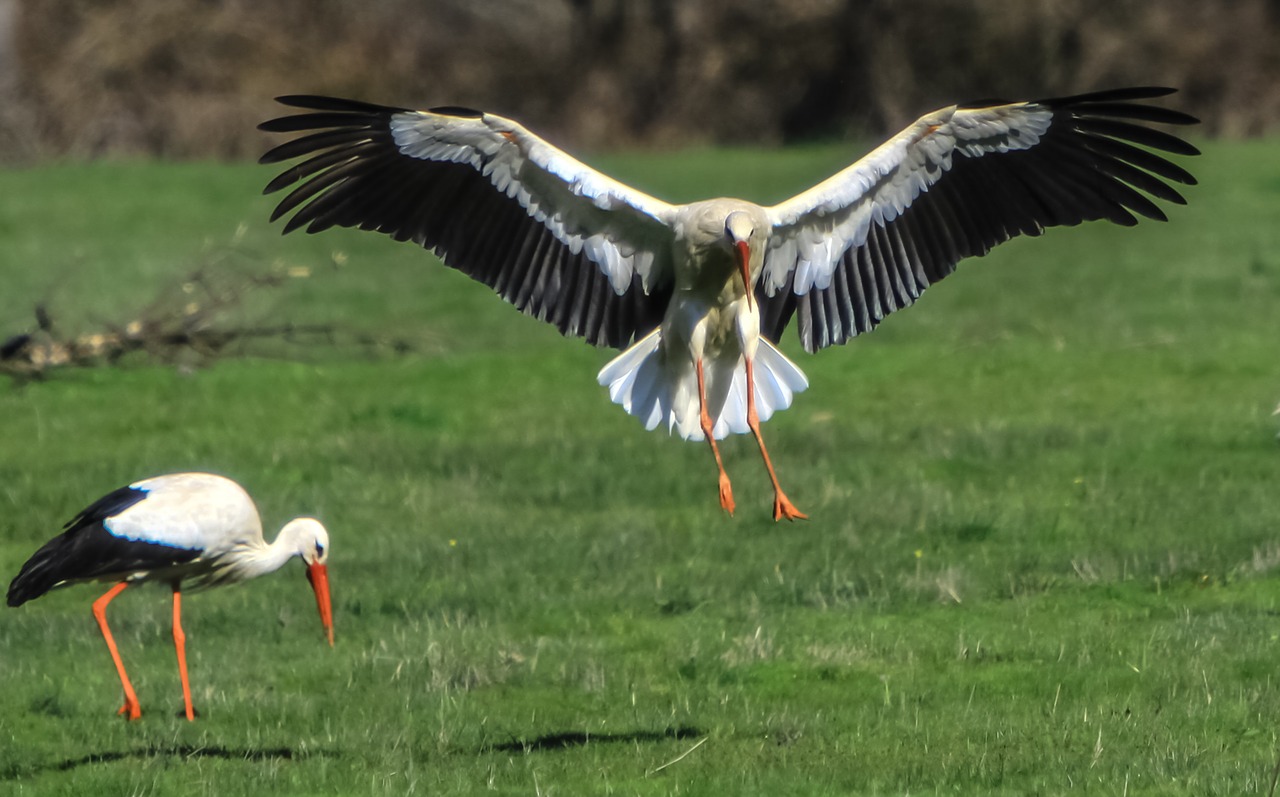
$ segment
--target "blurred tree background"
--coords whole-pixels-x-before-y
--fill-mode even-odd
[[[935,107],[963,99],[1048,96],[1132,84],[1172,84],[1185,92],[1177,104],[1205,118],[1207,133],[1239,137],[1273,131],[1280,117],[1280,0],[629,0],[0,0],[0,156],[7,160],[155,155],[176,158],[249,158],[267,144],[254,125],[279,111],[270,98],[282,93],[330,93],[407,106],[467,105],[513,116],[565,146],[589,149],[697,144],[771,144],[850,135],[883,135]]]

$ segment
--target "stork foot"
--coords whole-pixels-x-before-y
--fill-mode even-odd
[[[732,517],[736,507],[733,495],[730,481],[727,475],[722,470],[719,480],[719,497],[721,507]]]
[[[133,721],[140,719],[141,715],[140,705],[137,701],[126,698],[124,705],[118,710],[117,714],[125,716],[126,720]]]
[[[796,508],[785,495],[779,491],[775,495],[773,516],[776,522],[784,518],[789,520],[804,519],[808,519],[807,515]]]

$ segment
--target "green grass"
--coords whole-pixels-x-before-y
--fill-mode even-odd
[[[280,239],[258,190],[273,172],[245,165],[74,164],[0,174],[0,320],[21,329],[41,298],[73,329],[126,318],[160,286],[232,240],[254,262],[312,266],[274,302],[280,316],[410,337],[430,344],[403,359],[306,350],[302,362],[235,358],[191,374],[133,359],[122,369],[82,371],[0,391],[0,573],[9,574],[79,508],[105,491],[144,475],[209,468],[239,478],[258,499],[271,533],[291,515],[314,512],[330,526],[338,647],[325,647],[300,569],[185,602],[197,723],[182,722],[164,590],[126,591],[111,616],[145,713],[138,724],[117,721],[118,683],[88,611],[97,588],[67,589],[0,616],[0,791],[16,794],[761,794],[1267,794],[1279,744],[1280,456],[1276,441],[1280,331],[1280,143],[1213,144],[1191,166],[1203,181],[1169,224],[1056,230],[973,261],[872,335],[810,358],[785,339],[813,386],[764,430],[784,485],[811,522],[776,526],[754,443],[734,438],[724,448],[740,511],[730,520],[716,507],[714,467],[705,448],[648,432],[611,404],[593,376],[609,354],[559,337],[411,247],[345,231]],[[611,172],[675,199],[730,192],[769,201],[803,187],[854,156],[848,146],[783,152],[718,151],[597,158]]]

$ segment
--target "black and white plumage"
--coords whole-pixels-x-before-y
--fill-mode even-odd
[[[313,518],[297,518],[286,524],[272,544],[265,543],[255,504],[240,485],[225,477],[202,473],[179,473],[143,480],[116,490],[94,502],[66,524],[63,533],[46,543],[28,560],[11,583],[6,598],[13,608],[59,587],[91,581],[115,582],[115,586],[94,603],[94,612],[121,679],[126,701],[119,713],[136,720],[142,712],[105,619],[106,605],[128,585],[154,581],[172,587],[174,605],[173,626],[187,719],[194,719],[185,660],[185,640],[180,621],[180,593],[242,581],[275,571],[296,555],[307,564],[307,573],[329,643],[333,644],[332,612],[327,573],[329,541],[326,529]]]
[[[291,213],[284,232],[304,227],[311,234],[336,225],[374,230],[424,246],[530,315],[595,344],[626,349],[598,375],[613,399],[651,428],[662,425],[690,440],[708,439],[719,466],[716,438],[749,431],[755,434],[775,489],[775,517],[801,517],[780,490],[757,426],[808,386],[802,372],[773,346],[794,316],[807,352],[846,342],[917,299],[923,290],[952,272],[957,262],[1020,234],[1037,235],[1048,227],[1101,219],[1132,226],[1138,216],[1166,220],[1155,200],[1185,203],[1173,184],[1195,184],[1193,176],[1157,152],[1197,155],[1191,144],[1149,125],[1192,125],[1194,117],[1148,103],[1172,89],[1129,88],[1048,100],[954,105],[926,115],[859,161],[808,191],[769,208],[730,198],[673,206],[589,168],[508,118],[455,107],[418,111],[316,96],[283,96],[279,101],[307,112],[265,122],[262,130],[309,133],[266,152],[263,163],[303,159],[266,185],[268,193],[299,183],[277,206],[272,220]],[[721,506],[734,509],[728,479],[720,465]]]

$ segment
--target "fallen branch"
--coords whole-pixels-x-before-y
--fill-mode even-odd
[[[253,342],[269,341],[309,347],[347,345],[403,353],[415,348],[403,340],[384,340],[372,335],[348,332],[332,324],[258,323],[244,320],[250,300],[293,279],[307,277],[311,272],[296,267],[264,273],[246,273],[217,260],[199,267],[163,291],[132,319],[121,323],[106,323],[99,331],[70,335],[61,334],[52,311],[43,303],[34,307],[35,329],[13,335],[0,343],[0,372],[22,379],[38,379],[54,369],[116,365],[126,356],[140,352],[158,362],[204,365],[233,351],[246,351]]]

